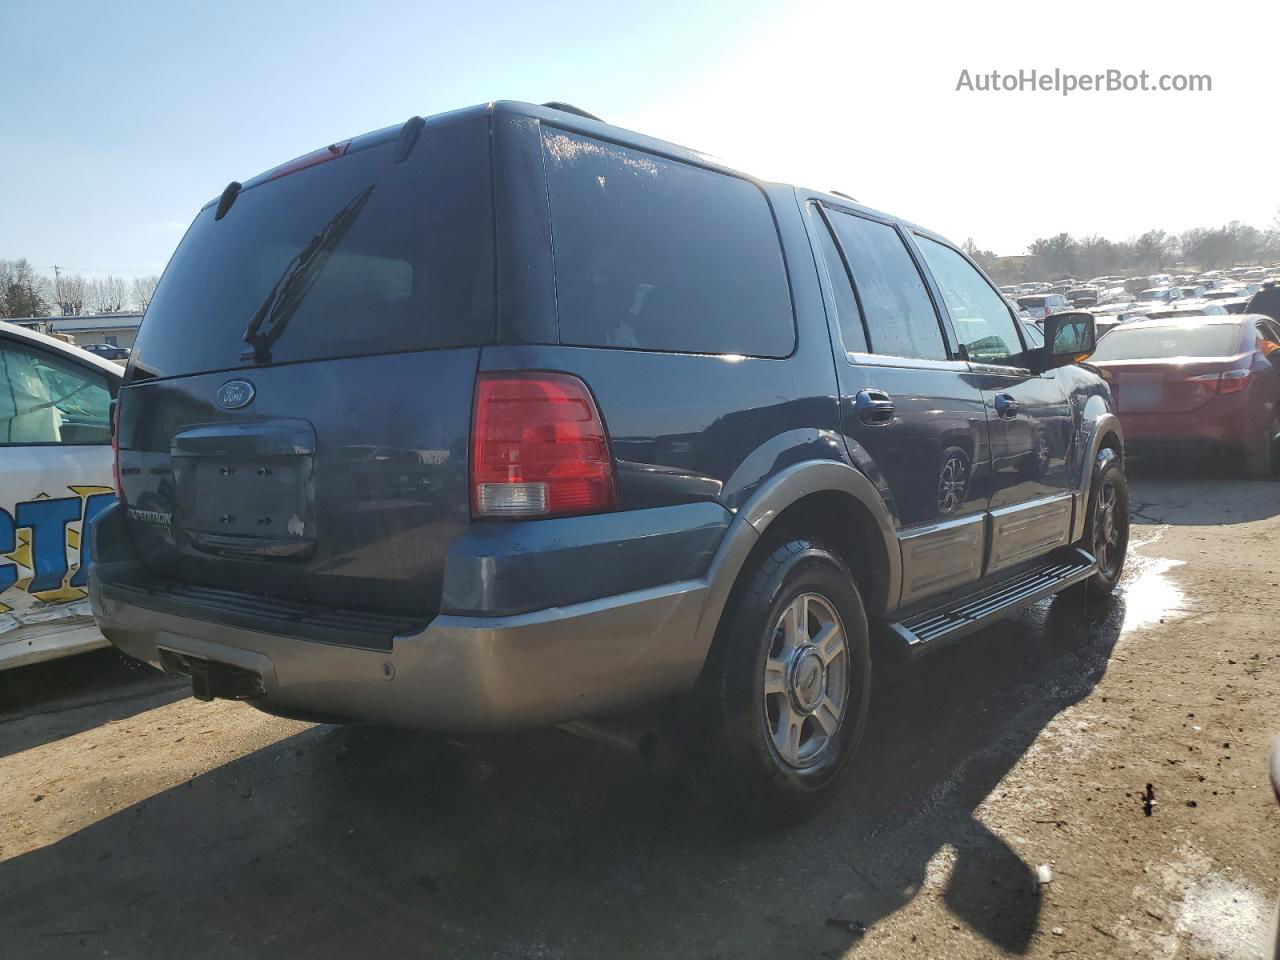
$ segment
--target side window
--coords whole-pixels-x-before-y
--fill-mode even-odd
[[[834,210],[829,213],[851,271],[870,341],[870,353],[910,358],[943,360],[949,358],[936,313],[924,282],[901,237],[892,226]]]
[[[769,206],[762,192],[749,181],[590,138],[544,127],[543,142],[552,223],[560,338],[566,344],[670,351],[780,357],[790,354],[795,342],[794,320],[780,242]]]
[[[857,305],[847,268],[829,228],[815,212],[814,221],[814,231],[834,294],[835,303],[844,349],[849,352],[867,352],[868,346],[860,310]]]
[[[1023,348],[1016,327],[1016,322],[1003,298],[962,255],[951,248],[926,237],[917,236],[917,243],[931,272],[940,288],[960,342],[964,346],[970,360],[981,363],[1004,364],[1021,364]]]
[[[1260,350],[1266,358],[1274,363],[1280,362],[1280,328],[1270,321],[1266,320],[1260,320],[1256,322],[1257,334],[1256,349]]]
[[[105,377],[45,352],[0,340],[0,446],[39,444],[110,444],[109,404],[110,394]]]

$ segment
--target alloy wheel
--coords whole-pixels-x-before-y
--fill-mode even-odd
[[[1122,516],[1122,506],[1116,485],[1108,478],[1102,484],[1095,507],[1094,530],[1094,551],[1099,570],[1108,578],[1114,577],[1122,558],[1127,522],[1127,517]]]
[[[790,767],[801,769],[819,762],[831,750],[847,714],[850,686],[850,658],[844,625],[832,603],[817,593],[804,593],[792,600],[782,611],[774,626],[764,667],[763,701],[764,719],[776,755]]]

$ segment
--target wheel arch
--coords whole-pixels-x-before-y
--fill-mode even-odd
[[[1079,493],[1072,531],[1072,542],[1077,542],[1084,533],[1085,517],[1091,491],[1094,469],[1099,453],[1103,448],[1113,450],[1123,463],[1124,457],[1124,439],[1123,428],[1119,419],[1113,412],[1099,412],[1092,420],[1092,428],[1080,466],[1080,476],[1077,488]]]
[[[770,549],[780,536],[791,534],[815,538],[834,549],[851,570],[870,616],[884,613],[896,603],[901,589],[901,557],[893,522],[881,496],[866,476],[850,465],[837,461],[808,461],[789,466],[765,482],[738,511],[708,571],[708,591],[696,637],[704,656],[709,653],[718,627],[735,587],[760,551]]]

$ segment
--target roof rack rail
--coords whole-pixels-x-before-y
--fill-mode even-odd
[[[858,202],[855,198],[844,192],[839,190],[831,190],[830,193],[837,196],[844,198],[856,203]]]
[[[568,103],[557,101],[543,102],[542,106],[564,112],[601,122],[605,122],[600,117]]]

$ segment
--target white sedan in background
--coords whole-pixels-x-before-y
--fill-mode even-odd
[[[108,645],[95,626],[89,608],[85,584],[89,553],[87,523],[115,499],[111,439],[110,405],[122,378],[122,367],[57,339],[0,321],[0,670]]]

